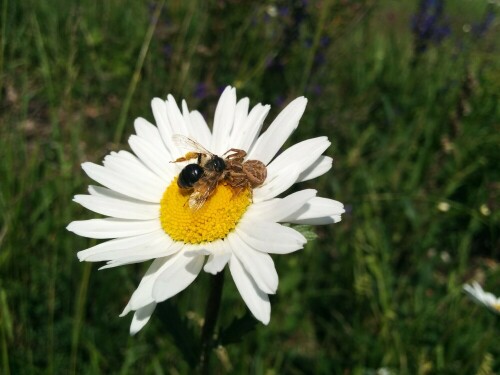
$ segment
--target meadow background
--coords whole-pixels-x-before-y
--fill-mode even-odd
[[[462,290],[462,283],[477,280],[489,291],[500,295],[500,151],[500,6],[498,1],[468,0],[441,1],[307,0],[257,2],[230,0],[194,1],[124,1],[2,0],[0,9],[0,374],[187,374],[199,335],[210,277],[203,273],[194,284],[155,312],[150,322],[135,338],[128,335],[130,316],[118,318],[148,264],[136,264],[98,272],[98,265],[78,263],[76,252],[97,243],[65,231],[71,220],[96,217],[71,201],[74,194],[83,194],[90,182],[79,166],[84,161],[100,162],[109,151],[125,148],[136,117],[151,119],[150,100],[171,93],[211,119],[220,91],[228,84],[236,86],[239,97],[250,96],[252,106],[260,102],[273,105],[266,124],[294,97],[304,95],[310,100],[300,126],[288,144],[324,134],[333,142],[327,154],[334,157],[333,171],[298,188],[315,187],[321,195],[342,201],[348,210],[339,224],[316,228],[317,238],[296,254],[274,257],[280,280],[269,326],[254,323],[228,276],[219,320],[220,344],[211,362],[214,373],[282,374],[500,374],[500,318],[468,300]]]

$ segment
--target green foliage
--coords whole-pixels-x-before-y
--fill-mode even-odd
[[[182,353],[184,360],[190,365],[191,369],[196,367],[199,354],[199,345],[196,345],[198,339],[192,327],[189,323],[187,318],[180,313],[178,307],[173,304],[170,300],[168,300],[158,306],[158,317],[164,324],[166,332],[169,332],[177,348]]]
[[[500,210],[500,153],[500,74],[498,24],[479,37],[467,31],[486,11],[486,2],[458,1],[446,3],[453,34],[416,57],[409,23],[417,2],[328,0],[303,2],[167,1],[155,25],[153,3],[130,1],[3,1],[0,5],[0,345],[1,374],[143,374],[187,373],[195,359],[210,277],[203,273],[188,289],[159,307],[146,327],[135,337],[128,336],[130,318],[117,318],[148,265],[131,265],[95,273],[96,266],[78,264],[75,252],[96,244],[64,230],[70,221],[94,216],[70,200],[90,183],[79,166],[82,161],[100,161],[107,152],[129,147],[125,143],[135,117],[151,118],[150,99],[170,93],[203,112],[210,121],[222,86],[236,85],[239,97],[273,105],[269,118],[273,118],[290,99],[303,94],[309,99],[307,111],[288,144],[324,134],[333,142],[327,153],[335,158],[332,172],[301,185],[343,202],[348,210],[339,224],[303,230],[318,237],[295,255],[273,256],[280,278],[278,293],[272,299],[272,317],[268,327],[252,320],[232,281],[226,282],[218,325],[217,349],[211,363],[214,373],[381,374],[383,369],[393,374],[500,374],[499,318],[466,300],[460,286],[473,278],[482,282],[487,290],[500,295]]]
[[[242,317],[237,317],[230,323],[228,327],[222,330],[221,331],[218,336],[219,340],[219,345],[227,345],[241,342],[244,338],[245,335],[253,331],[258,321],[253,317],[251,313],[247,311]]]
[[[313,226],[309,225],[293,225],[292,228],[299,232],[306,238],[308,242],[314,240],[318,237]]]

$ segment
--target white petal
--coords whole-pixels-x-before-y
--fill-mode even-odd
[[[316,218],[308,219],[296,220],[292,220],[289,222],[295,224],[314,225],[326,225],[340,222],[342,218],[340,214],[339,215],[335,215],[327,216]]]
[[[249,102],[249,98],[243,98],[237,102],[236,107],[234,120],[234,124],[230,135],[230,139],[229,143],[230,147],[235,148],[240,148],[236,140],[240,138],[244,128],[243,126],[248,115]]]
[[[316,225],[329,224],[340,221],[341,216],[345,211],[342,203],[331,199],[319,197],[314,197],[305,205],[299,210],[283,219],[283,221],[292,223]]]
[[[254,190],[254,201],[259,202],[271,199],[290,188],[300,177],[305,177],[301,174],[313,166],[321,156],[322,152],[331,144],[326,137],[319,137],[301,142],[289,148],[276,158],[273,162],[269,164],[267,170],[268,174],[267,179],[262,186]]]
[[[117,152],[111,150],[110,154],[106,155],[103,162],[105,166],[107,162],[109,168],[115,170],[120,170],[124,169],[123,163],[134,163],[134,167],[135,166],[143,167],[142,163],[138,161],[138,159],[130,152],[125,150],[121,150]]]
[[[156,142],[155,141],[159,135],[158,129],[155,126],[145,119],[141,117],[134,119],[134,127],[137,135],[152,142]]]
[[[164,181],[157,175],[151,171],[148,167],[135,156],[131,153],[123,150],[116,153],[117,152],[112,152],[104,158],[103,164],[106,169],[114,171],[125,177],[142,182],[144,186],[148,186],[152,189],[163,190],[170,180]]]
[[[173,159],[167,159],[167,153],[161,154],[156,150],[154,145],[147,140],[133,134],[129,139],[129,144],[134,152],[148,168],[161,178],[164,184],[168,184],[174,177],[173,168],[169,168],[169,162],[173,161]]]
[[[300,172],[299,170],[288,170],[289,173],[282,173],[278,176],[273,179],[269,179],[261,186],[253,190],[253,201],[257,203],[257,202],[261,202],[275,197],[288,189],[296,182]]]
[[[210,252],[209,257],[204,267],[204,271],[212,274],[216,274],[222,270],[230,259],[232,252],[231,248],[226,240],[218,240],[211,243],[207,250]]]
[[[183,251],[185,255],[190,257],[202,255],[208,255],[212,254],[207,248],[207,244],[184,244]]]
[[[182,102],[182,115],[187,128],[187,136],[202,145],[210,145],[211,137],[210,132],[207,126],[202,117],[201,118],[201,123],[199,118],[195,115],[189,112],[186,101],[184,99]],[[199,117],[201,115],[198,113]]]
[[[297,182],[301,182],[313,179],[317,177],[322,175],[330,170],[332,166],[332,158],[328,156],[321,156],[312,164],[309,167],[299,174]]]
[[[307,104],[307,99],[300,97],[290,103],[277,117],[265,132],[260,137],[252,148],[249,153],[248,159],[254,159],[262,161],[266,165],[270,162],[288,138],[297,127]]]
[[[291,228],[273,222],[255,221],[251,221],[241,220],[235,231],[248,245],[257,250],[266,253],[285,254],[293,252],[302,248],[307,241],[302,234]]]
[[[205,272],[210,273],[215,275],[223,270],[225,266],[228,262],[231,257],[231,253],[228,253],[224,254],[213,254],[209,255],[208,259],[203,269],[204,269]]]
[[[159,219],[141,221],[110,218],[103,219],[94,219],[79,221],[72,221],[67,227],[67,229],[81,236],[98,239],[117,238],[134,236],[149,233],[161,229],[161,225]]]
[[[463,289],[464,289],[465,293],[466,291],[470,297],[477,303],[484,304],[484,300],[483,295],[484,297],[484,291],[481,287],[477,282],[473,282],[472,285],[464,285]]]
[[[221,154],[228,150],[231,146],[229,144],[229,136],[233,126],[236,107],[236,90],[228,85],[222,94],[216,108],[214,117],[213,134],[211,147],[209,150],[216,154]]]
[[[151,245],[146,248],[139,248],[127,249],[116,256],[116,258],[108,261],[106,265],[99,268],[99,270],[111,268],[124,265],[138,263],[153,259],[166,257],[176,253],[182,248],[182,244],[178,242],[173,242],[169,243],[165,240]]]
[[[160,206],[157,204],[148,203],[130,198],[105,188],[101,188],[103,193],[102,195],[76,195],[73,200],[88,209],[103,215],[111,216],[116,218],[144,220],[159,218]]]
[[[117,151],[119,152],[111,151],[108,155],[104,156],[103,165],[109,169],[120,172],[124,170],[127,171],[131,163],[133,168],[144,168],[144,166],[137,158],[137,157],[130,152],[123,150]]]
[[[186,124],[177,104],[173,96],[169,94],[167,98],[166,104],[167,110],[167,114],[173,134],[180,134],[188,136],[188,128]]]
[[[286,218],[303,207],[308,201],[316,195],[316,190],[312,189],[306,189],[289,195],[282,199],[278,198],[258,203],[251,205],[245,214],[244,218],[267,221],[276,222],[284,222]]]
[[[126,306],[122,312],[119,316],[119,317],[123,317],[129,313],[131,311],[132,311],[130,304],[130,301]]]
[[[137,118],[134,123],[134,125],[137,135],[153,144],[157,153],[161,153],[162,159],[167,160],[171,160],[173,159],[171,155],[166,148],[159,131],[157,127],[150,123],[146,120],[142,118]]]
[[[261,104],[257,104],[251,111],[242,124],[238,128],[234,130],[231,136],[231,142],[230,146],[233,148],[240,149],[248,151],[255,142],[265,119],[270,109],[269,105],[262,106]]]
[[[199,273],[203,265],[205,256],[202,255],[193,257],[186,256],[181,250],[178,256],[173,257],[178,257],[170,266],[163,269],[158,275],[154,283],[152,290],[152,294],[155,301],[160,302],[165,300],[175,295],[183,290],[193,282]]]
[[[243,265],[245,269],[251,276],[260,290],[268,294],[274,294],[277,290],[279,279],[272,259],[268,254],[256,251],[245,243],[236,233],[232,233],[226,237],[234,253]]]
[[[211,143],[212,135],[210,130],[206,122],[201,114],[197,111],[192,111],[190,114],[190,118],[192,126],[190,133],[190,135],[202,145],[210,145]]]
[[[480,284],[475,281],[472,284],[472,286],[467,284],[463,286],[464,291],[471,297],[474,302],[484,306],[496,314],[500,314],[500,308],[499,310],[500,303],[500,299],[493,294],[489,292],[484,291]]]
[[[270,179],[283,174],[288,174],[290,170],[298,171],[300,173],[311,166],[331,144],[326,137],[322,136],[300,142],[290,147],[274,159],[267,167],[267,174]]]
[[[146,248],[151,245],[160,241],[165,237],[169,239],[169,238],[160,228],[160,230],[142,235],[122,238],[110,240],[78,252],[77,255],[79,260],[93,262],[114,260],[123,257],[123,253],[126,257],[133,255],[132,250]]]
[[[231,249],[227,245],[221,238],[212,242],[208,242],[197,244],[184,244],[183,252],[187,255],[192,256],[196,256],[201,254],[204,255],[231,253]]]
[[[193,125],[191,122],[190,112],[188,108],[187,104],[185,100],[182,100],[181,104],[182,112],[182,116],[187,127],[187,133],[192,135]]]
[[[136,248],[134,252],[130,249],[129,253],[135,253],[129,256],[123,255],[117,259],[112,260],[108,261],[105,265],[99,268],[99,270],[107,269],[125,265],[138,263],[153,259],[162,258],[169,256],[176,253],[182,249],[182,245],[178,242],[174,242],[169,245],[156,244],[151,246],[147,250],[143,252],[138,252]]]
[[[89,194],[93,196],[100,197],[107,197],[115,199],[122,199],[131,201],[131,202],[147,204],[152,206],[156,205],[154,204],[147,203],[141,200],[135,199],[107,188],[105,187],[94,185],[89,185],[88,190]]]
[[[269,324],[271,308],[268,296],[264,292],[259,289],[252,278],[243,267],[238,258],[233,256],[229,262],[230,271],[236,286],[242,298],[254,316],[265,325]]]
[[[132,179],[117,172],[96,164],[88,162],[82,164],[82,167],[89,177],[104,186],[108,188],[133,198],[139,199],[148,202],[159,203],[163,194],[165,187],[153,186],[137,179]]]
[[[157,303],[153,302],[137,310],[134,315],[131,323],[130,330],[130,335],[134,335],[142,329],[146,325],[154,311]]]
[[[153,297],[152,290],[155,281],[161,272],[165,269],[169,267],[179,259],[183,253],[179,252],[176,254],[162,258],[158,258],[154,260],[146,272],[137,288],[134,292],[128,304],[128,310],[136,310],[145,306],[153,302],[156,302]]]
[[[165,134],[169,137],[172,135],[173,131],[169,122],[167,113],[167,109],[165,101],[159,98],[153,98],[151,104],[152,109],[156,124],[160,133],[163,138]]]
[[[170,124],[167,112],[167,103],[159,98],[154,98],[151,104],[156,123],[160,134],[164,144],[169,154],[174,158],[180,155],[180,151],[172,141],[172,137],[175,133],[172,124]]]
[[[300,175],[317,161],[321,154],[330,144],[326,137],[319,137],[301,142],[289,148],[281,154],[273,161],[268,165],[267,170],[268,174],[267,179],[262,186],[254,190],[254,201],[258,202],[270,199],[285,191],[298,181]]]
[[[236,132],[237,132],[242,129],[241,128],[248,115],[249,103],[249,99],[247,98],[243,98],[237,102],[235,111],[234,126],[231,135]]]
[[[156,283],[161,277],[163,281],[165,276],[170,273],[173,285],[165,285],[166,290],[171,293],[170,297],[185,289],[194,279],[198,273],[187,283],[186,282],[188,277],[185,274],[191,275],[192,268],[199,263],[203,264],[204,256],[194,257],[188,257],[181,251],[174,255],[162,258],[155,259],[143,277],[138,287],[134,292],[129,303],[122,314],[126,314],[129,310],[137,310],[153,302],[161,302],[169,297],[160,300],[155,298],[153,290],[156,288]],[[159,289],[163,287],[162,282],[160,282]],[[164,294],[161,289],[159,294]],[[198,271],[202,268],[200,264]]]

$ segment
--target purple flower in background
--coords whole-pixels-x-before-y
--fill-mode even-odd
[[[287,17],[289,15],[290,11],[289,7],[287,6],[281,6],[279,7],[278,8],[278,12],[281,17]]]
[[[414,37],[414,45],[415,55],[412,64],[416,63],[419,55],[426,51],[431,44],[438,44],[451,34],[449,18],[445,15],[444,8],[445,0],[419,0],[417,11],[411,20],[411,27]],[[490,30],[494,23],[496,15],[496,10],[493,4],[489,3],[486,8],[484,15],[479,22],[471,22],[464,25],[464,32],[471,32],[472,37],[479,38],[484,37],[486,33]],[[461,54],[467,45],[463,39],[463,35],[456,38],[457,52]]]
[[[148,9],[149,21],[151,23],[153,23],[153,18],[154,11],[156,7],[157,4],[154,2],[152,1],[147,4]]]
[[[265,60],[265,67],[268,68],[272,66],[275,62],[275,56],[267,56]]]
[[[318,96],[322,94],[323,90],[322,86],[318,84],[316,84],[312,86],[310,91],[311,91],[312,94]]]
[[[274,100],[274,104],[275,106],[280,108],[283,107],[283,106],[285,102],[285,97],[281,95],[278,95]]]
[[[194,97],[200,100],[201,100],[207,97],[208,95],[208,86],[207,84],[203,82],[200,82],[196,84],[194,92]]]
[[[345,212],[347,216],[351,216],[353,211],[353,205],[351,204],[346,204],[345,207],[345,211],[347,212]]]
[[[171,57],[173,52],[173,48],[170,44],[166,43],[165,43],[162,48],[162,50],[164,57],[169,58]]]
[[[322,36],[320,40],[320,46],[324,48],[328,47],[330,45],[331,39],[329,36]]]
[[[291,2],[291,6],[287,10],[286,14],[290,16],[291,20],[290,24],[287,27],[284,32],[285,37],[283,45],[285,49],[289,47],[294,41],[298,39],[299,34],[301,25],[306,19],[308,16],[308,11],[307,7],[308,5],[307,1],[299,1]]]
[[[451,31],[448,20],[444,13],[444,0],[421,0],[416,14],[412,18],[411,27],[415,40],[415,50],[417,54],[419,54],[425,51],[431,43],[438,44],[449,35]]]
[[[493,23],[495,18],[495,13],[492,6],[489,6],[487,9],[482,21],[473,25],[472,28],[472,33],[477,37],[482,37],[489,30]]]

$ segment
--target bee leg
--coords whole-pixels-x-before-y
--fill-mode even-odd
[[[199,159],[201,154],[193,152],[187,152],[184,157],[177,158],[176,160],[170,162],[176,163],[179,162],[187,161],[193,159]]]

